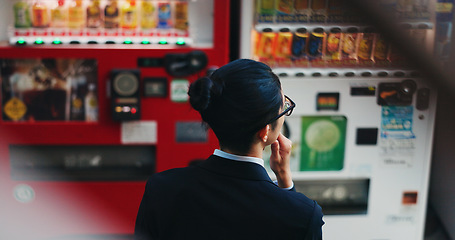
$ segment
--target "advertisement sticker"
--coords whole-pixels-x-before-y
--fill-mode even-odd
[[[344,157],[347,119],[343,116],[307,116],[302,117],[301,154],[301,158],[300,171],[326,171],[341,170],[344,165]]]
[[[381,155],[384,165],[393,166],[403,166],[412,167],[412,160],[415,147],[415,136],[412,130],[413,126],[413,106],[382,106],[382,112],[380,142]]]

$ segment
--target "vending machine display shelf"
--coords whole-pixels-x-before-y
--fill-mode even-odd
[[[273,71],[280,77],[287,77],[312,78],[319,77],[342,78],[370,78],[368,77],[377,78],[415,78],[423,76],[419,71],[411,69],[384,69],[362,68],[274,68]]]
[[[373,26],[356,23],[258,23],[254,25],[254,29],[258,32],[280,32],[285,31],[294,32],[298,32],[299,29],[304,29],[308,32],[312,32],[316,29],[321,28],[326,32],[329,32],[333,29],[338,28],[342,32],[347,32],[354,29],[358,32],[363,32],[373,30],[374,28]],[[415,29],[433,29],[435,25],[431,22],[425,21],[404,21],[399,23],[400,27],[410,30]]]
[[[72,37],[66,36],[62,37],[52,36],[18,36],[14,37],[9,37],[9,45],[71,45],[71,46],[79,44],[90,44],[97,45],[95,44],[106,45],[116,44],[133,45],[161,45],[178,46],[194,46],[192,38],[186,37],[122,37],[98,37],[94,38],[86,37]]]

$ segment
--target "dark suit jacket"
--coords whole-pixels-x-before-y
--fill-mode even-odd
[[[284,190],[272,182],[264,168],[259,164],[229,160],[213,155],[200,164],[195,166],[170,170],[155,174],[148,180],[136,220],[135,233],[136,239],[228,239],[232,240],[245,239],[271,239],[276,240],[305,239],[322,239],[321,228],[323,224],[321,208],[316,202],[297,192]]]

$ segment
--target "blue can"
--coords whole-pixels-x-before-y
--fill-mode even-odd
[[[322,53],[324,37],[324,30],[321,28],[317,28],[310,34],[308,42],[308,49],[307,54],[312,57],[315,58],[322,57]]]
[[[293,35],[291,50],[291,53],[294,58],[299,58],[305,56],[308,38],[308,34],[306,29],[304,28],[299,28]]]

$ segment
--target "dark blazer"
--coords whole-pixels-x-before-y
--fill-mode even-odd
[[[322,239],[321,228],[323,224],[321,208],[316,202],[297,192],[284,190],[272,182],[264,168],[259,164],[229,160],[213,155],[198,165],[166,171],[152,175],[147,182],[136,220],[135,233],[136,239],[228,239],[232,240],[245,239],[251,240],[258,239],[288,240],[293,239]]]

